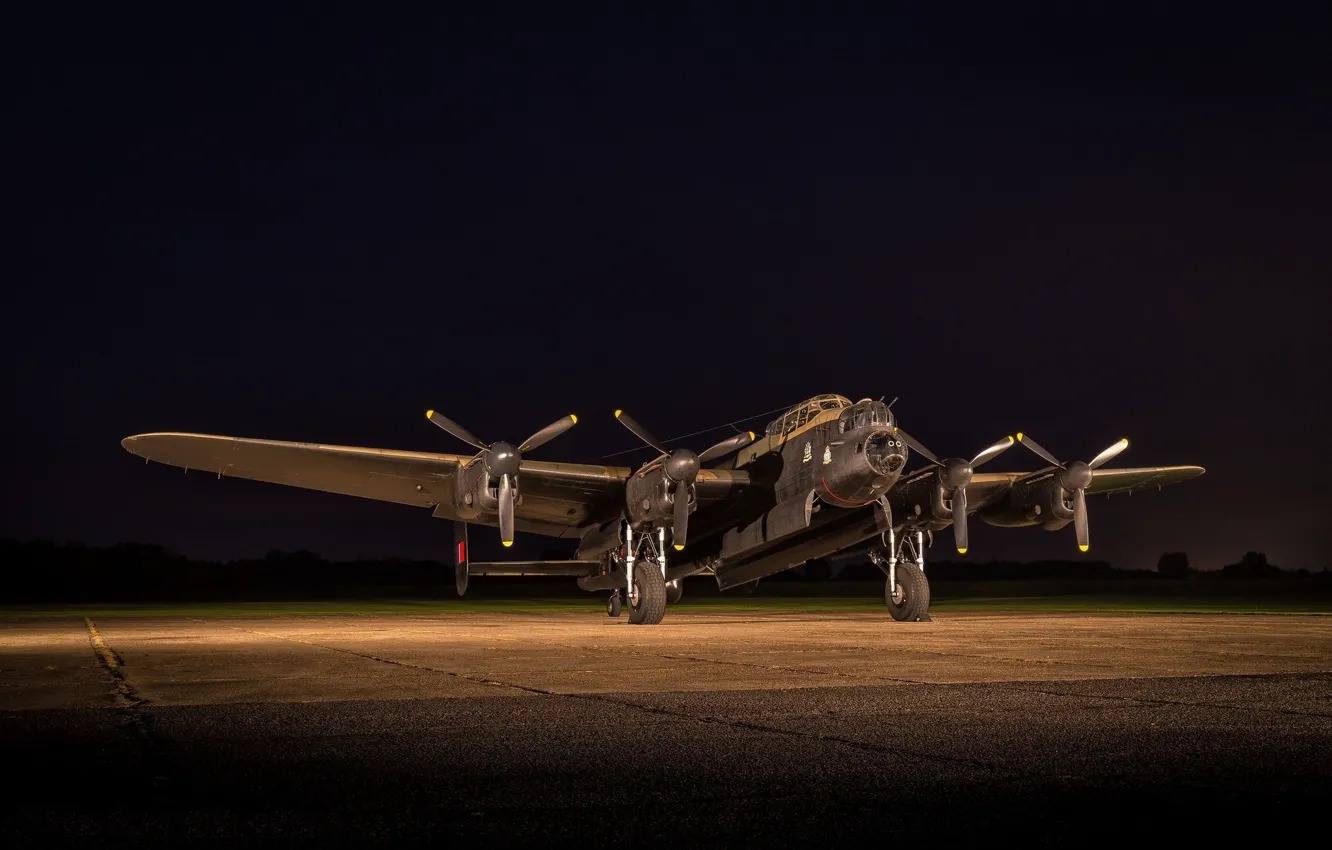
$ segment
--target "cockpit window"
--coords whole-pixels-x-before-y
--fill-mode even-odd
[[[839,419],[839,430],[843,432],[848,430],[874,426],[891,426],[893,422],[891,412],[884,403],[877,401],[862,401],[845,411]]]
[[[790,409],[783,417],[771,421],[767,427],[766,434],[770,436],[784,436],[813,420],[825,410],[839,410],[850,407],[851,402],[844,397],[836,395],[822,395],[814,397],[799,405]]]

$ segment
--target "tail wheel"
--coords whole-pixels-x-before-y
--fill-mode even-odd
[[[930,602],[930,591],[928,581],[923,572],[916,564],[909,562],[898,563],[895,569],[896,587],[891,587],[885,580],[885,601],[894,619],[900,621],[917,621],[928,620],[928,610]]]
[[[630,605],[629,624],[657,624],[661,622],[666,612],[666,585],[661,572],[661,568],[649,561],[644,561],[640,569],[636,569],[634,577],[635,597]]]
[[[668,605],[673,605],[679,602],[682,597],[683,587],[681,578],[665,583],[666,595],[666,601]]]
[[[607,612],[609,617],[614,618],[618,618],[621,613],[621,601],[619,592],[615,591],[609,598],[607,606]]]

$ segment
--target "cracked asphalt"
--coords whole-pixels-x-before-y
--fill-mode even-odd
[[[357,843],[371,845],[460,840],[472,845],[824,846],[832,841],[923,839],[965,845],[1119,842],[1150,845],[1192,840],[1272,839],[1322,825],[1332,786],[1332,617],[1230,615],[939,614],[933,623],[902,624],[872,614],[682,612],[656,627],[633,627],[597,614],[479,614],[13,619],[0,620],[0,751],[8,780],[1,836],[8,847]]]

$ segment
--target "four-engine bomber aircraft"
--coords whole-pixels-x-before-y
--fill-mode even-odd
[[[563,417],[516,446],[506,442],[484,443],[453,421],[431,410],[426,415],[436,425],[479,451],[469,456],[286,442],[184,433],[154,433],[127,437],[121,445],[138,456],[183,468],[429,508],[435,517],[454,520],[456,583],[461,596],[471,575],[569,575],[588,591],[610,591],[608,614],[618,616],[627,601],[630,623],[655,625],[681,596],[684,577],[708,573],[726,590],[872,540],[870,558],[886,573],[885,602],[896,620],[927,620],[930,595],[925,573],[925,551],[934,533],[952,524],[958,552],[967,552],[967,515],[975,514],[992,526],[1040,526],[1053,531],[1073,523],[1079,549],[1089,549],[1086,495],[1122,492],[1185,481],[1205,472],[1196,466],[1101,469],[1128,446],[1122,439],[1088,461],[1063,462],[1021,432],[1015,438],[1049,465],[1034,472],[975,472],[1016,442],[1008,436],[968,459],[940,459],[899,427],[889,405],[868,398],[854,404],[840,395],[819,395],[790,409],[759,434],[737,434],[699,453],[683,448],[667,449],[622,410],[616,418],[659,455],[637,469],[528,460],[523,457],[576,424],[575,415]],[[498,526],[505,547],[517,532],[580,540],[575,561],[470,562],[468,524]],[[929,465],[907,474],[909,452],[920,455]]]

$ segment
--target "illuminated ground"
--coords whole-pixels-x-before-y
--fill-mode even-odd
[[[589,609],[578,612],[196,616],[8,617],[0,620],[0,709],[7,774],[21,778],[3,836],[25,844],[108,839],[164,844],[253,838],[402,840],[425,835],[542,844],[563,840],[607,846],[629,839],[686,847],[742,840],[795,844],[890,835],[985,842],[1020,833],[1024,842],[1085,840],[1089,823],[1136,835],[1270,835],[1271,824],[1315,824],[1332,797],[1332,617],[937,612],[934,623],[898,624],[881,612],[745,611],[679,608],[660,627],[632,627]]]

